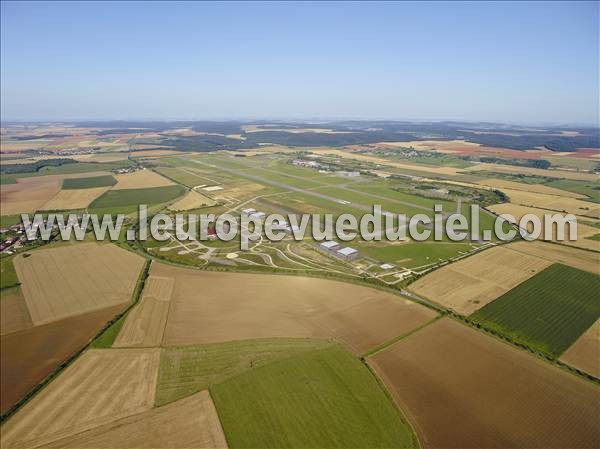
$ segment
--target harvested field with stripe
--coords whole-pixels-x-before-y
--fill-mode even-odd
[[[368,362],[383,381],[399,406],[408,416],[419,437],[422,448],[447,447],[484,447],[493,448],[522,447],[599,447],[600,441],[597,420],[600,392],[595,385],[473,329],[447,318],[443,318],[369,358]]]
[[[600,320],[598,320],[571,346],[567,350],[562,356],[560,360],[572,366],[596,377],[600,379]]]
[[[174,278],[163,278],[150,276],[146,282],[142,299],[138,305],[129,313],[121,330],[114,343],[113,347],[132,347],[136,346],[145,347],[161,346],[162,340],[170,304],[170,300],[174,282]]]
[[[597,274],[600,274],[600,254],[593,252],[545,242],[535,241],[528,242],[526,241],[518,241],[504,247],[514,251],[519,252],[540,258],[555,263],[560,263],[571,266],[575,268]]]
[[[84,243],[39,250],[21,254],[15,257],[14,264],[31,318],[34,325],[42,324],[110,306],[129,302],[144,261],[142,257],[109,244]]]
[[[41,448],[88,449],[112,449],[118,446],[121,449],[158,448],[198,449],[202,448],[211,449],[226,448],[227,445],[216,410],[208,391],[203,391],[192,396],[160,408],[156,408],[134,415],[126,417],[75,435],[41,446]]]
[[[2,291],[0,294],[0,335],[4,335],[10,333],[25,329],[32,326],[32,322],[20,287],[14,287]]]
[[[313,337],[334,338],[345,344],[353,353],[360,354],[374,346],[411,330],[432,319],[437,314],[429,309],[394,295],[365,287],[326,280],[293,276],[258,275],[250,274],[203,272],[154,263],[150,275],[176,278],[163,343],[169,346],[209,343],[256,338],[285,337]]]
[[[99,187],[95,188],[73,189],[61,190],[52,198],[41,207],[40,210],[60,210],[83,209],[87,207],[93,201],[109,189],[109,187]]]
[[[443,267],[419,279],[410,285],[409,289],[421,296],[436,302],[463,315],[469,315],[519,284],[540,272],[552,263],[546,260],[510,250],[511,244],[492,248]]]
[[[130,173],[116,175],[117,183],[113,188],[113,190],[133,189],[137,189],[155,187],[160,187],[174,185],[174,183],[168,179],[150,170],[146,169],[147,170],[140,170]]]
[[[1,440],[3,449],[16,448],[22,449],[45,444],[151,409],[154,402],[154,395],[159,359],[159,349],[128,349],[126,350],[89,350],[70,366],[53,382],[46,387],[3,425]]]
[[[118,305],[39,326],[32,327],[5,335],[0,336],[0,412],[4,413],[34,387],[72,355],[86,344],[117,314],[123,310],[124,305]]]

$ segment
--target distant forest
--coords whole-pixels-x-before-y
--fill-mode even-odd
[[[138,133],[144,130],[151,130],[159,133],[178,128],[190,128],[194,130],[213,134],[187,137],[177,136],[165,136],[158,140],[138,139],[136,143],[157,143],[188,151],[211,151],[219,149],[236,149],[255,148],[260,142],[290,146],[341,146],[357,144],[367,144],[385,141],[450,140],[459,139],[488,146],[524,150],[543,146],[553,151],[573,152],[578,148],[600,148],[600,137],[598,128],[570,128],[566,127],[535,129],[498,124],[449,122],[427,123],[394,122],[388,121],[355,121],[320,123],[268,122],[250,122],[232,121],[222,122],[200,121],[153,122],[111,121],[109,122],[80,122],[75,126],[101,128],[97,135],[105,135],[119,133]],[[294,129],[296,128],[324,128],[345,132],[338,134],[303,132],[292,133],[276,129]],[[262,127],[266,131],[256,132],[244,132],[242,128],[243,124],[252,124]],[[214,134],[241,134],[246,140],[218,136]],[[577,132],[577,135],[563,135],[561,131]]]

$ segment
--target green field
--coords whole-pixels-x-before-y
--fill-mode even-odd
[[[213,179],[204,178],[199,175],[193,174],[178,168],[170,167],[156,167],[155,171],[179,183],[191,188],[195,187],[199,185],[210,185],[215,184]]]
[[[122,168],[130,166],[132,163],[127,160],[119,161],[107,163],[79,162],[60,166],[44,167],[36,172],[12,174],[3,174],[0,178],[0,184],[8,184],[15,183],[18,178],[49,175],[85,173],[99,171],[109,171],[116,168]]]
[[[158,204],[167,202],[175,199],[185,193],[185,188],[178,185],[173,186],[157,187],[137,189],[109,190],[90,204],[89,209],[97,213],[130,213],[137,210],[139,204]]]
[[[62,188],[67,190],[72,189],[83,189],[87,188],[108,187],[115,185],[117,182],[114,177],[110,175],[100,176],[85,178],[72,178],[64,179],[62,186]]]
[[[160,406],[169,403],[210,387],[249,370],[283,358],[289,357],[307,351],[330,347],[333,343],[321,340],[280,338],[272,338],[229,342],[181,347],[165,348],[162,352],[156,394],[156,405]]]
[[[418,443],[413,433],[379,383],[366,366],[339,346],[335,346],[301,353],[245,372],[210,388],[228,443],[230,448],[304,448],[309,447],[332,448],[393,448],[418,447]]]
[[[0,260],[0,288],[2,289],[12,287],[20,283],[14,268],[13,261],[13,257],[2,257]]]
[[[4,215],[0,216],[0,227],[5,228],[12,226],[21,222],[21,216],[19,215]]]
[[[516,341],[553,356],[557,357],[576,341],[600,316],[600,302],[597,295],[600,290],[600,276],[559,264],[554,264],[508,292],[473,314],[470,318],[486,327],[511,337]]]
[[[392,263],[402,267],[413,268],[419,267],[439,262],[440,259],[445,260],[459,255],[460,252],[468,252],[474,248],[468,243],[428,242],[412,242],[393,245],[388,243],[362,242],[358,242],[354,245],[361,253],[382,262]]]
[[[600,203],[600,184],[596,183],[583,181],[569,180],[561,179],[563,180],[555,180],[545,184],[552,187],[553,187],[580,194],[590,197],[586,200],[597,203]]]

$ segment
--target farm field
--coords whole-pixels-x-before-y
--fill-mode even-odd
[[[33,212],[41,207],[55,195],[59,192],[61,184],[61,179],[57,177],[52,176],[50,177],[35,177],[18,179],[16,184],[2,184],[0,187],[0,201],[2,204],[2,214],[7,215]]]
[[[275,276],[233,273],[203,272],[154,263],[150,275],[175,278],[175,283],[163,343],[166,347],[257,338],[286,337],[315,337],[334,338],[346,345],[353,354],[361,354],[376,345],[416,328],[436,316],[434,311],[391,294],[362,286],[342,284],[336,281],[292,276]],[[343,297],[335,294],[341,287],[345,293]]]
[[[15,269],[21,282],[21,287],[33,324],[39,325],[106,307],[129,302],[144,261],[141,257],[109,244],[84,243],[39,250],[21,254],[14,258]]]
[[[465,169],[465,172],[473,174],[478,171],[486,171],[506,173],[527,175],[552,178],[570,180],[598,182],[599,180],[599,176],[593,173],[589,173],[565,170],[545,169],[496,164],[481,163]]]
[[[515,252],[509,248],[514,244],[509,244],[492,248],[440,268],[412,283],[408,288],[417,294],[436,302],[463,315],[467,316],[551,265],[549,261],[522,253]]]
[[[511,203],[527,206],[535,207],[552,211],[571,213],[576,215],[587,216],[594,218],[600,218],[600,205],[574,198],[569,198],[528,191],[507,189],[503,187],[502,191],[508,195]]]
[[[97,187],[95,188],[71,189],[61,190],[53,197],[39,208],[41,210],[49,210],[47,211],[61,210],[84,209],[93,201],[107,191],[109,187]]]
[[[4,289],[6,288],[15,286],[19,284],[19,280],[16,273],[13,262],[14,257],[3,257],[0,261],[0,288]]]
[[[511,290],[473,314],[470,318],[484,326],[511,337],[517,341],[556,357],[560,355],[584,333],[600,316],[600,303],[595,295],[590,293],[600,291],[600,276],[559,264],[554,264]]]
[[[133,189],[127,189],[117,190],[111,189],[90,204],[91,212],[100,213],[131,213],[137,211],[139,204],[145,204],[150,205],[164,203],[174,200],[185,193],[185,189],[181,186],[175,185],[164,187],[160,187]]]
[[[545,242],[535,241],[528,242],[524,241],[520,241],[509,244],[506,248],[527,254],[556,263],[559,263],[600,275],[600,254],[593,252]]]
[[[362,363],[338,346],[328,348],[306,352],[253,369],[212,387],[211,392],[230,447],[368,447],[373,448],[382,447],[419,447],[411,430],[370,372]]]
[[[90,350],[85,353],[70,366],[53,382],[47,386],[6,423],[2,427],[2,448],[19,448],[34,447],[82,432],[107,423],[151,409],[154,402],[154,390],[159,360],[159,349],[128,349],[126,350]],[[89,375],[94,372],[102,375]]]
[[[201,194],[196,191],[190,191],[180,199],[173,203],[174,204],[169,205],[168,209],[174,211],[183,211],[195,209],[202,207],[207,207],[215,205],[216,201],[211,198]]]
[[[556,180],[547,184],[550,186],[572,192],[582,196],[584,195],[590,198],[588,200],[596,203],[600,203],[600,196],[599,181],[593,182],[583,182],[564,180]]]
[[[600,361],[598,355],[600,347],[600,320],[597,320],[586,332],[581,335],[578,340],[563,353],[560,360],[572,366],[596,377],[600,379]]]
[[[174,279],[151,276],[147,278],[142,298],[140,302],[128,315],[119,334],[118,335],[113,346],[117,347],[140,346],[144,347],[159,346],[161,345],[170,304],[171,294],[173,289]]]
[[[63,190],[74,189],[83,189],[105,187],[111,187],[117,183],[116,179],[111,175],[106,175],[102,176],[87,177],[77,178],[68,178],[63,181],[62,188]]]
[[[156,406],[162,406],[201,391],[255,368],[305,352],[330,347],[335,343],[325,340],[281,338],[232,341],[220,343],[164,348],[161,352],[161,360],[159,370],[156,397]]]
[[[563,197],[568,198],[581,198],[585,196],[583,194],[561,189],[562,188],[552,187],[553,183],[549,185],[539,184],[533,184],[517,182],[504,179],[494,178],[486,179],[477,182],[477,184],[490,187],[504,191],[504,189],[515,190]],[[560,183],[564,181],[554,181]]]
[[[0,294],[0,336],[25,329],[32,326],[32,322],[20,286],[4,289]]]
[[[598,447],[600,440],[596,419],[600,394],[596,386],[556,367],[448,318],[442,318],[367,359],[369,364],[387,387],[397,404],[404,412],[418,435],[422,448],[447,447],[486,447],[490,448],[523,447]]]
[[[577,240],[572,241],[568,240],[564,240],[559,244],[579,248],[588,249],[600,251],[600,243],[587,239],[598,233],[598,229],[594,227],[581,223],[581,221],[578,217],[577,230]],[[535,214],[543,222],[544,218],[544,214],[553,213],[546,210],[509,203],[504,203],[487,207],[488,209],[496,214],[510,214],[518,221],[526,214]],[[553,231],[553,240],[556,240],[556,233]],[[543,240],[543,231],[539,238]],[[565,232],[565,238],[568,238],[568,232]]]
[[[102,329],[104,325],[123,309],[122,305],[102,309],[88,313],[7,334],[0,337],[0,412],[4,413],[30,390],[57,368],[75,352],[81,348]],[[4,301],[4,296],[0,301]]]
[[[150,170],[147,169],[143,170],[138,170],[131,173],[119,174],[115,175],[117,182],[114,186],[112,190],[137,189],[170,186],[175,185],[172,181]]]
[[[2,215],[11,215],[23,213],[30,213],[34,212],[54,197],[60,191],[62,183],[67,179],[72,179],[80,177],[87,177],[91,175],[107,175],[107,172],[72,173],[42,175],[42,169],[41,171],[34,174],[37,176],[25,176],[31,174],[19,174],[14,177],[15,183],[6,183],[5,181],[10,180],[12,175],[2,175],[3,184],[0,187],[0,201],[2,204]]]
[[[166,167],[160,166],[155,168],[155,171],[184,185],[189,188],[193,188],[200,185],[209,185],[218,183],[216,179],[204,177],[188,169],[181,167],[180,168],[174,167]]]
[[[121,448],[164,448],[168,447],[179,448],[198,448],[215,449],[226,448],[227,445],[216,410],[207,390],[190,397],[164,407],[156,408],[123,418],[65,438],[54,441],[41,447],[45,448],[98,449],[112,449],[117,445]]]

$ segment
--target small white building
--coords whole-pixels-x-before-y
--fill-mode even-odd
[[[387,263],[383,263],[385,264],[380,265],[380,268],[384,270],[389,270],[394,268],[395,266],[391,264]]]
[[[241,215],[243,215],[247,216],[251,215],[251,214],[256,212],[256,209],[252,208],[246,208],[241,211]]]
[[[326,241],[319,244],[319,248],[322,250],[330,252],[338,249],[340,246],[337,242],[333,241]]]
[[[336,255],[341,258],[346,260],[350,260],[355,259],[359,256],[360,253],[356,249],[349,247],[344,247],[336,252]]]

